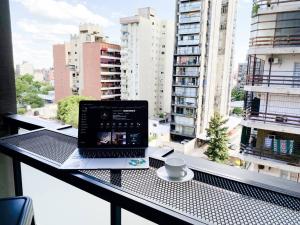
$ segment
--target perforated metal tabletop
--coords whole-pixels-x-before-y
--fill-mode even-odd
[[[161,180],[156,175],[156,169],[163,165],[163,161],[156,159],[150,159],[150,170],[123,170],[119,176],[108,170],[80,170],[81,173],[96,180],[137,197],[172,210],[175,212],[208,224],[296,224],[300,224],[300,199],[265,189],[195,170],[194,169],[195,176],[193,180],[185,183],[172,183]],[[77,146],[77,139],[72,137],[51,131],[44,130],[7,138],[2,140],[2,142],[24,149],[29,152],[49,160],[59,166],[64,162]]]

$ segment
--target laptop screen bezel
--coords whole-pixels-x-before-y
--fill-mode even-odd
[[[91,146],[82,145],[81,142],[82,137],[80,137],[81,122],[80,117],[81,119],[82,109],[86,104],[104,105],[109,107],[118,106],[129,106],[134,107],[145,106],[147,109],[145,113],[143,118],[145,126],[146,134],[144,138],[147,140],[140,145],[134,147],[139,148],[147,148],[148,146],[148,103],[147,101],[139,100],[117,100],[111,101],[91,100],[83,100],[79,102],[79,108],[78,129],[78,143],[77,141],[78,148],[99,149],[116,149],[133,148],[130,146],[121,146],[123,145],[117,146],[118,145],[112,146],[107,146],[103,145],[99,146],[96,145],[91,147]]]

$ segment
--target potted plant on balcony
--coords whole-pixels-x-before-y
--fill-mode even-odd
[[[252,16],[256,16],[258,12],[258,10],[260,6],[256,3],[254,3],[252,9]]]

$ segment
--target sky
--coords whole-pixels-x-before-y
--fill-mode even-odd
[[[10,1],[13,47],[15,64],[20,64],[23,60],[32,63],[35,69],[47,68],[52,67],[53,62],[52,51],[53,44],[68,42],[71,34],[78,33],[78,25],[84,22],[88,22],[100,24],[103,28],[104,34],[109,37],[109,40],[114,43],[120,43],[120,29],[119,18],[129,16],[135,15],[138,8],[145,7],[151,7],[155,9],[158,17],[162,19],[166,19],[174,21],[175,15],[175,0],[105,0],[107,1],[99,0],[10,0]],[[244,62],[245,60],[248,47],[250,30],[250,24],[251,0],[239,0],[237,11],[236,38],[235,39],[235,68],[238,62]]]

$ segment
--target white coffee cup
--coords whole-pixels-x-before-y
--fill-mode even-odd
[[[181,178],[187,175],[187,169],[186,164],[184,160],[180,158],[167,158],[165,162],[165,168],[167,173],[170,178]]]

